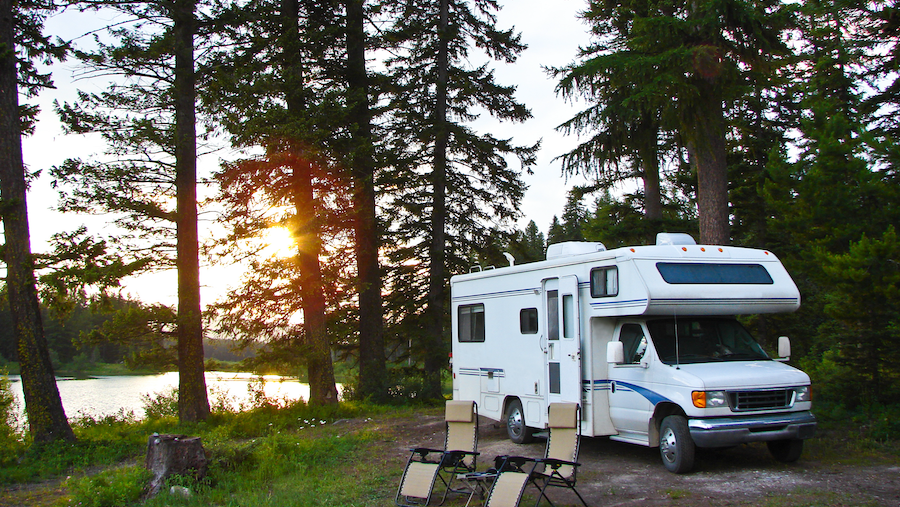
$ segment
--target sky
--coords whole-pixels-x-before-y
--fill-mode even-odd
[[[473,125],[477,132],[489,133],[499,138],[512,138],[517,145],[529,145],[541,140],[542,147],[532,174],[522,176],[529,188],[524,197],[521,209],[523,216],[518,225],[521,229],[532,219],[545,234],[554,215],[561,215],[568,189],[584,180],[563,178],[559,164],[554,158],[572,149],[579,141],[573,136],[564,136],[553,129],[573,115],[582,104],[570,105],[554,94],[555,81],[543,71],[542,66],[560,66],[573,61],[579,47],[589,42],[587,28],[576,16],[586,6],[586,0],[501,0],[502,9],[497,15],[499,28],[515,27],[528,47],[513,64],[493,64],[498,84],[517,86],[516,98],[531,109],[533,118],[523,123],[499,122],[488,117],[479,118]],[[35,134],[22,140],[25,162],[30,171],[43,170],[45,175],[33,183],[28,198],[33,252],[47,251],[47,242],[53,233],[74,229],[84,223],[91,234],[103,234],[110,217],[63,215],[54,210],[57,196],[46,173],[49,168],[73,156],[88,159],[103,152],[103,145],[94,138],[64,134],[53,111],[52,101],[73,101],[77,90],[102,91],[105,83],[80,79],[77,62],[65,62],[52,67],[56,89],[43,91],[38,97],[23,101],[41,104],[42,110]],[[125,280],[126,293],[147,302],[176,303],[176,278],[173,270]],[[71,39],[115,21],[102,13],[69,13],[52,17],[46,24],[46,33]],[[204,264],[201,272],[202,300],[204,305],[221,297],[230,285],[239,283],[239,273],[232,268]],[[201,162],[201,171],[213,168],[218,160],[211,158]]]

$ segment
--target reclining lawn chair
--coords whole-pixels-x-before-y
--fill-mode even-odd
[[[551,403],[549,407],[549,434],[544,457],[540,459],[502,456],[496,458],[497,470],[502,473],[508,471],[525,472],[528,467],[524,466],[524,462],[534,462],[534,466],[528,471],[528,481],[535,485],[540,492],[535,506],[540,505],[541,499],[545,498],[552,506],[552,502],[546,494],[548,487],[564,487],[570,489],[576,494],[583,505],[587,507],[587,503],[576,489],[577,469],[580,465],[577,461],[580,436],[580,406],[574,403]]]
[[[587,504],[575,487],[577,476],[577,469],[580,465],[577,461],[579,451],[581,418],[579,405],[575,403],[551,403],[549,407],[549,436],[545,451],[545,457],[538,462],[531,474],[531,481],[541,489],[536,506],[540,504],[541,496],[553,505],[545,493],[547,487],[564,487],[570,489],[576,494],[583,505],[587,507]]]
[[[435,483],[439,478],[445,487],[441,503],[442,505],[450,492],[469,493],[466,489],[453,489],[452,484],[458,475],[473,472],[476,467],[478,435],[478,427],[477,404],[473,401],[447,401],[445,415],[446,429],[444,449],[417,448],[412,450],[402,477],[395,501],[398,506],[404,507],[426,505],[430,502]]]

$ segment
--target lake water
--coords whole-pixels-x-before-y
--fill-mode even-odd
[[[97,417],[116,414],[121,410],[132,411],[139,418],[145,417],[142,396],[160,393],[170,394],[173,389],[177,389],[179,377],[177,371],[156,375],[112,376],[99,376],[87,379],[57,378],[57,384],[66,414],[70,418],[86,415]],[[260,376],[251,373],[219,372],[206,372],[206,382],[211,405],[222,397],[235,409],[241,404],[248,406],[251,400],[251,388],[258,390],[259,378],[264,380],[263,391],[268,399],[287,400],[309,399],[309,386],[292,378],[272,375]],[[9,375],[13,391],[17,399],[20,413],[24,415],[24,402],[20,377],[16,375]],[[20,423],[24,422],[24,417],[20,417]]]

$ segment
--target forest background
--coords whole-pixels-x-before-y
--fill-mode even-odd
[[[23,381],[66,365],[105,362],[178,369],[186,383],[180,386],[179,416],[201,421],[210,411],[202,380],[202,338],[215,336],[255,350],[248,367],[300,373],[311,383],[311,403],[336,403],[335,363],[347,373],[347,395],[380,401],[439,398],[449,350],[448,278],[475,265],[504,265],[507,251],[520,263],[542,260],[547,244],[567,240],[602,241],[608,248],[653,242],[658,231],[688,232],[706,243],[765,248],[779,255],[801,289],[803,304],[798,313],[744,319],[765,347],[778,335],[792,336],[795,362],[813,376],[817,413],[826,418],[853,418],[881,438],[898,436],[900,304],[898,254],[897,118],[900,17],[895,2],[813,1],[587,2],[581,15],[592,37],[570,61],[545,62],[561,98],[587,105],[557,129],[579,137],[577,147],[558,156],[563,176],[582,179],[544,235],[533,221],[519,231],[525,174],[532,170],[539,147],[475,130],[479,114],[511,122],[527,121],[531,112],[515,96],[515,83],[497,83],[492,65],[514,62],[526,48],[516,30],[497,28],[495,1],[270,1],[76,2],[67,5],[5,0],[15,42],[18,90],[26,100],[50,83],[33,62],[67,56],[80,62],[85,76],[110,78],[110,85],[53,107],[69,133],[103,139],[107,153],[88,160],[74,159],[45,170],[58,192],[61,211],[98,214],[108,225],[101,232],[83,228],[54,235],[51,250],[33,256],[41,308],[36,327],[24,339],[12,289],[7,291],[11,310],[1,315],[0,356],[20,365]],[[60,8],[117,13],[114,25],[98,30],[90,45],[56,39],[39,31],[45,16]],[[122,277],[164,269],[178,270],[178,308],[123,296]],[[224,299],[199,310],[200,257],[246,268],[241,282]],[[223,147],[239,154],[197,181],[197,157]],[[198,209],[216,219],[222,234],[202,243],[196,235]],[[288,231],[294,249],[289,256],[266,250],[277,230]],[[3,194],[8,266],[14,230],[7,224],[19,199]],[[14,108],[23,135],[33,128],[37,110],[28,104]],[[72,438],[52,425],[42,430],[28,406],[33,438]],[[26,399],[26,405],[53,404],[52,388],[44,384],[45,397]],[[25,367],[31,350],[39,351],[35,369]]]

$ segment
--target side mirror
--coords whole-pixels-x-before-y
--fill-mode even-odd
[[[618,364],[624,363],[624,350],[623,343],[619,341],[610,341],[607,346],[607,363],[611,363]]]
[[[778,338],[778,354],[779,358],[783,358],[785,360],[789,359],[791,355],[791,348],[790,339],[786,336],[782,336]]]

